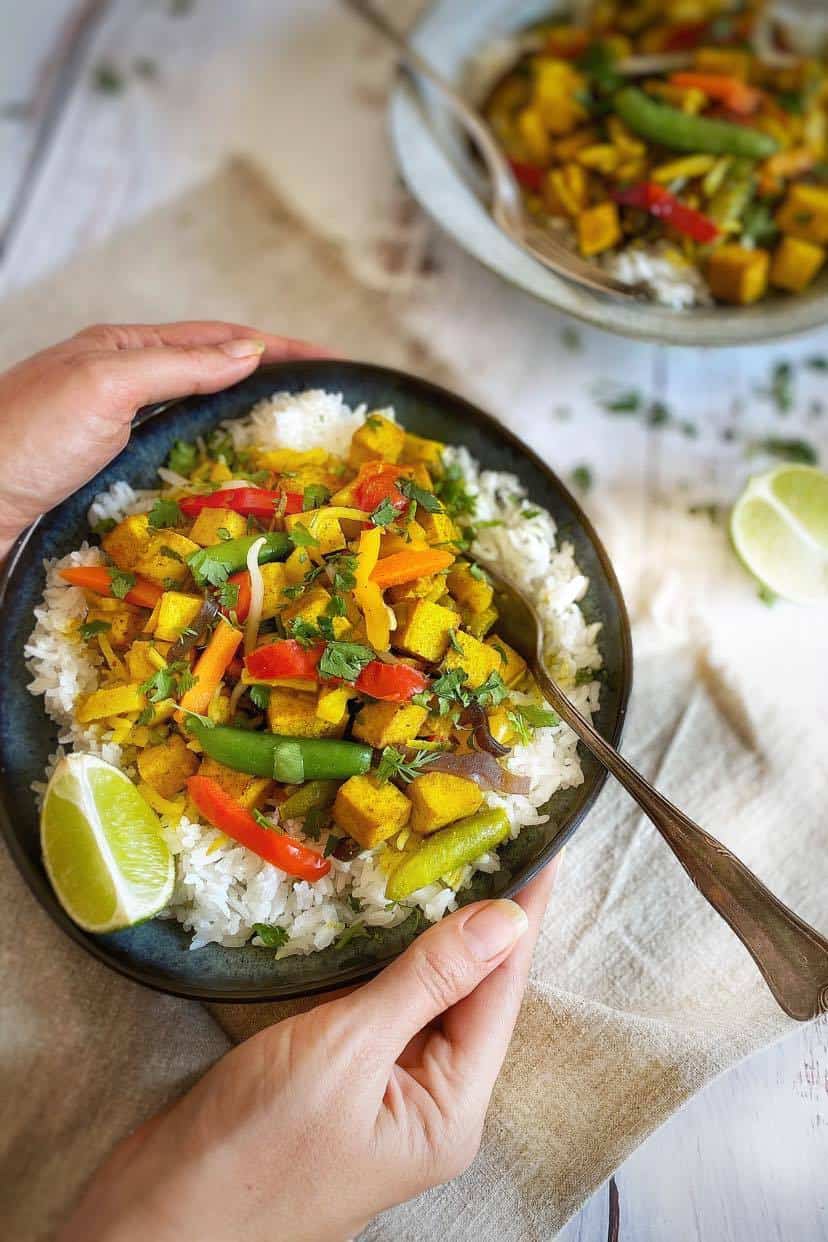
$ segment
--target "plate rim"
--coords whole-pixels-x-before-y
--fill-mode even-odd
[[[620,654],[618,681],[618,707],[610,741],[617,748],[623,734],[633,682],[633,650],[630,620],[621,586],[606,548],[579,502],[559,476],[542,457],[496,417],[461,394],[414,373],[366,361],[318,357],[265,364],[252,374],[277,376],[289,370],[333,367],[353,371],[357,377],[367,371],[377,378],[413,385],[426,395],[461,406],[465,415],[532,463],[571,506],[579,526],[593,548],[618,611]],[[90,955],[120,975],[157,992],[204,1003],[223,1004],[251,1004],[289,1001],[322,994],[369,980],[393,960],[397,953],[375,964],[355,965],[339,972],[334,979],[272,992],[263,989],[253,995],[238,994],[232,989],[163,981],[154,977],[151,970],[111,954],[101,942],[78,927],[63,910],[42,868],[33,864],[13,829],[11,799],[4,767],[0,766],[0,834],[22,879],[43,910],[61,930]],[[605,770],[597,772],[591,791],[564,826],[517,878],[499,896],[505,898],[515,895],[557,855],[591,811],[610,774]],[[0,571],[0,615],[26,549],[36,530],[53,514],[59,513],[64,501],[28,527],[15,542]],[[139,409],[133,420],[133,428],[146,425],[202,396],[198,394]]]

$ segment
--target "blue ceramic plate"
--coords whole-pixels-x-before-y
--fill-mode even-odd
[[[431,217],[467,251],[500,276],[555,307],[606,330],[638,338],[695,346],[747,344],[782,337],[823,324],[828,320],[828,273],[824,273],[807,291],[795,297],[777,295],[747,308],[716,307],[677,311],[646,302],[624,302],[565,281],[537,262],[495,226],[485,203],[478,169],[456,124],[433,90],[419,91],[402,75],[392,97],[390,111],[391,134],[397,160],[408,187]],[[434,0],[417,22],[411,36],[417,48],[453,85],[462,86],[466,65],[479,50],[554,13],[565,13],[572,5],[564,0]]]
[[[164,991],[208,1001],[265,1001],[305,995],[363,980],[408,943],[418,929],[415,917],[377,939],[355,940],[342,948],[276,962],[271,951],[250,947],[228,950],[213,945],[190,952],[187,934],[174,921],[157,919],[123,932],[100,936],[86,934],[69,920],[55,898],[41,862],[37,811],[30,785],[41,777],[49,755],[56,748],[56,729],[45,714],[41,700],[29,695],[22,652],[43,587],[43,559],[67,554],[88,535],[85,515],[95,493],[122,478],[138,489],[156,486],[156,469],[164,461],[174,441],[206,434],[220,421],[245,415],[253,403],[277,391],[297,392],[312,387],[341,392],[348,404],[394,405],[400,422],[420,435],[464,444],[488,469],[513,471],[524,482],[533,500],[553,513],[563,538],[574,543],[577,560],[592,582],[584,607],[589,619],[602,621],[601,648],[606,671],[597,726],[616,743],[620,737],[631,680],[631,649],[628,619],[616,577],[601,544],[578,505],[554,473],[524,445],[489,416],[460,398],[413,376],[367,364],[316,360],[263,367],[245,382],[219,394],[178,401],[142,420],[126,450],[91,482],[35,525],[19,542],[0,580],[0,662],[6,683],[0,703],[0,823],[9,850],[26,882],[55,922],[80,945],[109,966],[135,980]],[[594,802],[606,776],[588,756],[582,755],[585,779],[580,788],[559,793],[549,803],[550,822],[541,828],[527,830],[501,851],[503,869],[492,876],[480,876],[463,900],[514,893],[562,847]]]

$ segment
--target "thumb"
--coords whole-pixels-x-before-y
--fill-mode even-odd
[[[518,904],[509,900],[495,900],[471,905],[448,917],[425,932],[397,959],[348,1002],[357,1002],[358,1020],[366,1023],[366,1029],[385,1030],[393,1043],[395,1059],[419,1031],[439,1015],[471,993],[507,956],[528,927],[527,916]]]
[[[99,392],[131,407],[199,393],[215,392],[243,379],[259,365],[265,350],[265,342],[258,339],[232,339],[217,345],[179,346],[162,346],[114,351],[89,357],[88,364],[93,369],[93,377],[101,380]]]

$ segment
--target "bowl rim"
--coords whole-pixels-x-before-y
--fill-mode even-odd
[[[398,65],[389,94],[386,121],[397,166],[408,189],[428,218],[477,263],[535,300],[581,322],[626,339],[673,345],[689,349],[735,347],[780,341],[812,331],[828,322],[828,289],[808,295],[780,296],[769,303],[761,302],[748,307],[711,307],[679,311],[653,302],[638,308],[653,316],[639,322],[635,304],[585,289],[543,267],[512,239],[503,235],[485,211],[495,249],[482,245],[482,238],[470,242],[468,212],[445,212],[442,197],[431,193],[435,180],[431,170],[419,168],[412,139],[452,163],[433,128],[423,99],[407,70]],[[430,0],[406,33],[415,43],[421,42],[446,0]],[[543,273],[536,283],[531,273]]]
[[[633,680],[633,652],[631,626],[625,600],[610,557],[586,513],[558,475],[528,444],[491,414],[459,394],[413,373],[369,362],[322,358],[279,362],[262,365],[253,375],[278,375],[306,367],[315,374],[328,366],[362,375],[368,372],[377,379],[405,383],[439,404],[446,401],[462,408],[465,417],[530,461],[570,505],[579,528],[593,549],[617,609],[620,642],[616,716],[609,740],[617,749],[623,732]],[[43,868],[36,865],[25,851],[12,824],[12,806],[4,769],[0,766],[0,834],[18,871],[43,910],[72,940],[98,961],[122,976],[158,992],[204,1003],[250,1004],[288,1001],[318,995],[367,981],[397,957],[397,953],[375,964],[355,965],[340,972],[335,979],[253,995],[238,995],[230,988],[215,988],[156,979],[151,968],[111,954],[105,944],[76,925],[60,905]],[[512,897],[543,869],[570,839],[594,805],[610,773],[605,769],[596,771],[593,786],[581,805],[564,821],[563,827],[498,897]],[[0,614],[26,548],[34,533],[65,501],[23,530],[0,570]],[[198,398],[190,395],[139,409],[133,421],[134,428],[145,425]]]

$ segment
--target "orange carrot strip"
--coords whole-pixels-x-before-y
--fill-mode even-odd
[[[206,714],[213,696],[234,656],[243,636],[241,631],[221,620],[214,631],[207,646],[195,666],[193,671],[195,682],[191,689],[186,692],[180,701],[180,709],[200,714]]]
[[[60,570],[60,576],[70,584],[103,596],[115,597],[112,588],[111,570],[105,566],[79,566]],[[150,580],[136,576],[134,584],[123,598],[128,603],[153,609],[163,593],[162,587]]]
[[[680,88],[698,89],[710,97],[720,102],[733,111],[747,116],[757,110],[762,99],[761,91],[730,75],[687,71],[674,73],[670,77],[670,83]]]
[[[443,549],[434,549],[414,550],[395,553],[378,561],[370,576],[370,580],[383,589],[437,573],[451,565],[455,558],[453,554]]]

